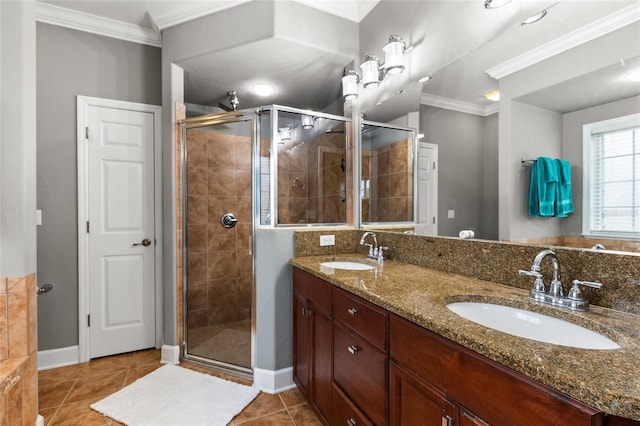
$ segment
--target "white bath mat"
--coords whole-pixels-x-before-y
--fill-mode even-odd
[[[113,419],[130,426],[177,426],[226,425],[258,395],[259,391],[255,388],[235,383],[172,365],[165,365],[113,394],[91,405],[91,408]]]

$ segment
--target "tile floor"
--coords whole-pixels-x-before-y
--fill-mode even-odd
[[[78,426],[104,426],[121,424],[90,409],[91,404],[120,389],[161,366],[159,350],[153,349],[97,359],[87,363],[47,370],[39,371],[39,413],[45,418],[45,425]],[[314,426],[321,424],[298,390],[294,389],[277,395],[262,393],[237,416],[232,420],[231,425],[265,426],[271,425]],[[250,383],[184,363],[180,366],[245,384]]]

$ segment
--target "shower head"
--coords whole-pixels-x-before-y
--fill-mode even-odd
[[[233,111],[236,111],[239,104],[240,103],[236,91],[230,91],[226,94],[229,96],[229,102],[231,106]]]

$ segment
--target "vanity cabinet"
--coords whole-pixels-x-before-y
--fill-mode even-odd
[[[391,380],[396,389],[390,393],[390,410],[394,417],[391,424],[411,424],[404,421],[408,404],[403,397],[413,401],[416,407],[420,399],[434,411],[428,414],[435,416],[438,409],[442,410],[442,420],[436,424],[446,425],[449,417],[452,424],[471,425],[542,425],[547,424],[576,426],[581,425],[603,425],[603,414],[566,396],[440,336],[393,314],[390,319],[390,355],[393,366]]]
[[[388,366],[387,343],[387,312],[364,300],[334,286],[332,294],[334,322],[333,337],[333,360],[334,364],[333,379],[334,384],[348,399],[348,403],[357,407],[375,425],[386,425],[387,413],[387,370]]]
[[[314,276],[296,268],[293,268],[293,310],[294,314],[293,331],[293,370],[294,380],[300,390],[310,404],[326,424],[330,423],[332,391],[331,375],[332,339],[331,298],[332,285]]]

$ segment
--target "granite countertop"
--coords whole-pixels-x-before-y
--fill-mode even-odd
[[[378,265],[359,254],[297,257],[290,260],[291,264],[480,354],[603,412],[640,421],[640,318],[635,315],[591,305],[589,312],[575,312],[530,301],[525,290],[429,269],[387,259],[383,265]],[[471,301],[496,303],[525,309],[564,319],[604,335],[620,345],[622,349],[610,350],[592,350],[567,347],[535,341],[510,335],[476,324],[457,315],[446,308],[446,304],[455,301]],[[324,267],[319,263],[332,260],[370,262],[376,269],[364,271],[343,270]]]

